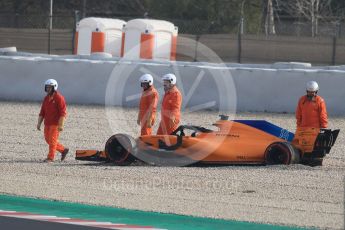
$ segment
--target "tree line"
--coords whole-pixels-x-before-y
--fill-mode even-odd
[[[345,18],[345,0],[96,0],[53,0],[54,4],[53,11],[54,15],[74,15],[77,11],[81,17],[94,16],[120,18],[138,18],[143,17],[169,20],[177,23],[190,22],[195,22],[191,25],[200,25],[204,31],[200,32],[238,32],[243,21],[246,32],[255,33],[276,34],[276,24],[282,21],[302,22],[310,24],[312,37],[318,35],[319,24],[324,22],[337,23],[343,23]],[[48,14],[50,5],[49,0],[0,0],[0,13],[27,14]]]

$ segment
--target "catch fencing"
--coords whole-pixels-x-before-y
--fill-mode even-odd
[[[326,23],[320,24],[318,29],[319,33],[318,36],[311,37],[311,26],[307,23],[296,23],[278,22],[275,26],[276,34],[266,35],[260,28],[255,32],[246,32],[245,26],[242,34],[237,32],[238,28],[234,27],[227,32],[211,22],[199,20],[183,20],[171,19],[169,20],[179,27],[179,38],[177,42],[177,60],[190,61],[209,61],[209,57],[204,57],[198,44],[201,43],[211,49],[220,57],[223,62],[252,63],[270,63],[283,61],[308,62],[314,65],[345,65],[345,28],[344,23]],[[53,29],[49,31],[49,16],[45,15],[34,15],[0,14],[0,47],[16,46],[19,51],[38,53],[63,54],[72,54],[74,43],[75,25],[79,19],[79,15],[57,15],[52,18]],[[181,55],[187,46],[189,48],[193,47],[194,51],[187,55]],[[132,18],[119,18],[127,21]]]

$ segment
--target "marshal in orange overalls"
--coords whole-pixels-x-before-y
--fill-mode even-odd
[[[157,135],[168,135],[170,134],[178,128],[180,121],[182,100],[182,96],[180,92],[175,85],[170,90],[165,93],[162,103],[161,114],[161,120],[157,133]]]
[[[49,152],[47,158],[48,159],[53,161],[55,157],[55,152],[58,151],[63,154],[65,147],[58,141],[59,135],[58,127],[60,118],[67,115],[66,109],[66,105],[64,97],[58,92],[54,92],[53,96],[48,95],[44,98],[39,115],[41,117],[44,119],[44,134],[46,142],[49,146]]]
[[[306,127],[323,128],[327,128],[328,123],[328,119],[326,107],[325,102],[323,98],[317,95],[311,100],[308,100],[307,96],[305,95],[300,98],[296,110],[296,114],[297,128],[300,127]]]
[[[158,92],[154,87],[153,85],[148,88],[149,89],[143,90],[139,106],[139,114],[138,118],[140,122],[141,128],[141,135],[151,135],[152,133],[152,127],[154,124],[156,116],[156,113],[158,101]]]

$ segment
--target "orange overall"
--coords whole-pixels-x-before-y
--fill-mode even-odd
[[[174,87],[165,93],[162,103],[161,114],[161,120],[157,133],[159,135],[166,135],[170,134],[178,128],[180,121],[180,113],[182,101],[182,96],[180,92],[175,85]]]
[[[308,100],[307,96],[305,95],[300,98],[296,109],[296,113],[297,127],[306,127],[323,128],[327,128],[328,122],[326,107],[324,99],[317,95],[311,100]]]
[[[139,106],[139,118],[141,126],[141,135],[151,135],[152,133],[152,127],[154,124],[156,116],[157,105],[158,101],[158,93],[156,89],[152,86],[147,89],[148,90],[143,90]]]
[[[65,148],[62,144],[58,142],[59,133],[58,129],[58,125],[60,117],[65,117],[67,113],[66,112],[66,105],[64,97],[58,92],[54,92],[53,96],[48,96],[48,95],[44,98],[39,116],[43,117],[44,121],[44,133],[45,139],[49,147],[49,151],[47,159],[54,160],[56,151],[63,152]]]

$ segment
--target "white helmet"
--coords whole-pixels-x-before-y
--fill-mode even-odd
[[[145,74],[141,76],[139,80],[141,84],[142,83],[149,83],[150,86],[153,85],[153,78],[151,74]]]
[[[315,92],[319,90],[319,87],[317,82],[315,81],[311,81],[307,82],[306,86],[306,90],[311,92]]]
[[[49,79],[45,82],[45,86],[53,86],[54,90],[56,91],[58,87],[58,84],[56,80],[54,79]]]
[[[169,82],[174,85],[176,84],[176,76],[174,74],[170,73],[166,74],[162,77],[163,82],[165,80],[171,81]]]

